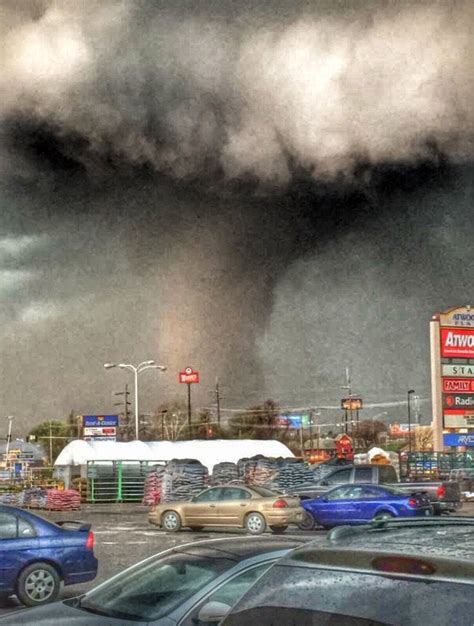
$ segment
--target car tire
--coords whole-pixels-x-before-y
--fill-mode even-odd
[[[316,521],[312,515],[307,511],[306,510],[302,521],[297,524],[297,525],[300,530],[306,531],[310,531],[315,529],[316,527]]]
[[[271,525],[270,528],[273,534],[282,534],[287,530],[288,526],[286,525],[274,526],[276,525]]]
[[[18,577],[16,585],[16,594],[21,603],[30,607],[34,607],[55,601],[61,589],[61,579],[58,572],[52,565],[42,562],[38,562],[29,565],[22,571]]]
[[[198,532],[202,531],[204,527],[202,526],[193,526],[189,528],[192,530],[190,531]]]
[[[245,520],[245,527],[248,533],[255,535],[259,535],[264,533],[266,529],[266,520],[261,514],[256,512],[253,512],[248,514]]]
[[[381,521],[393,519],[395,517],[391,512],[387,511],[382,511],[374,516],[373,520],[376,521]]]
[[[161,528],[169,532],[177,532],[181,529],[182,525],[182,521],[180,515],[175,511],[167,511],[162,515],[161,522]]]

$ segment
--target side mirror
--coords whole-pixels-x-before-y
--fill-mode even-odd
[[[204,605],[200,610],[198,614],[198,618],[199,622],[210,623],[219,623],[227,614],[231,610],[231,606],[221,602],[211,601]]]

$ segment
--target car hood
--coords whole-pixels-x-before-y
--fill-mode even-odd
[[[61,626],[67,624],[67,626],[117,626],[127,624],[145,624],[148,622],[132,622],[96,614],[70,606],[69,604],[61,601],[53,603],[40,607],[15,611],[7,614],[0,617],[0,624],[46,626]]]

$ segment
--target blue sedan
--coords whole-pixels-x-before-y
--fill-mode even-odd
[[[407,494],[395,488],[369,484],[350,484],[337,487],[328,491],[318,498],[303,500],[301,505],[308,513],[304,521],[305,530],[318,525],[328,528],[343,524],[363,524],[375,519],[382,519],[400,517],[427,516],[434,514],[428,496],[422,493]]]
[[[22,603],[28,606],[38,606],[56,599],[62,585],[76,584],[94,579],[97,574],[97,560],[93,553],[94,535],[90,530],[90,526],[79,522],[64,522],[56,524],[30,512],[14,507],[1,505],[0,510],[0,595],[4,597],[15,593]]]

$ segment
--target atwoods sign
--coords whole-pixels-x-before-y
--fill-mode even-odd
[[[438,313],[432,317],[430,326],[431,370],[434,444],[434,451],[443,451],[446,446],[467,446],[464,442],[474,440],[474,426],[471,418],[474,411],[474,367],[471,359],[474,360],[474,311],[469,304]],[[458,437],[453,435],[464,435],[468,430],[468,437]]]

